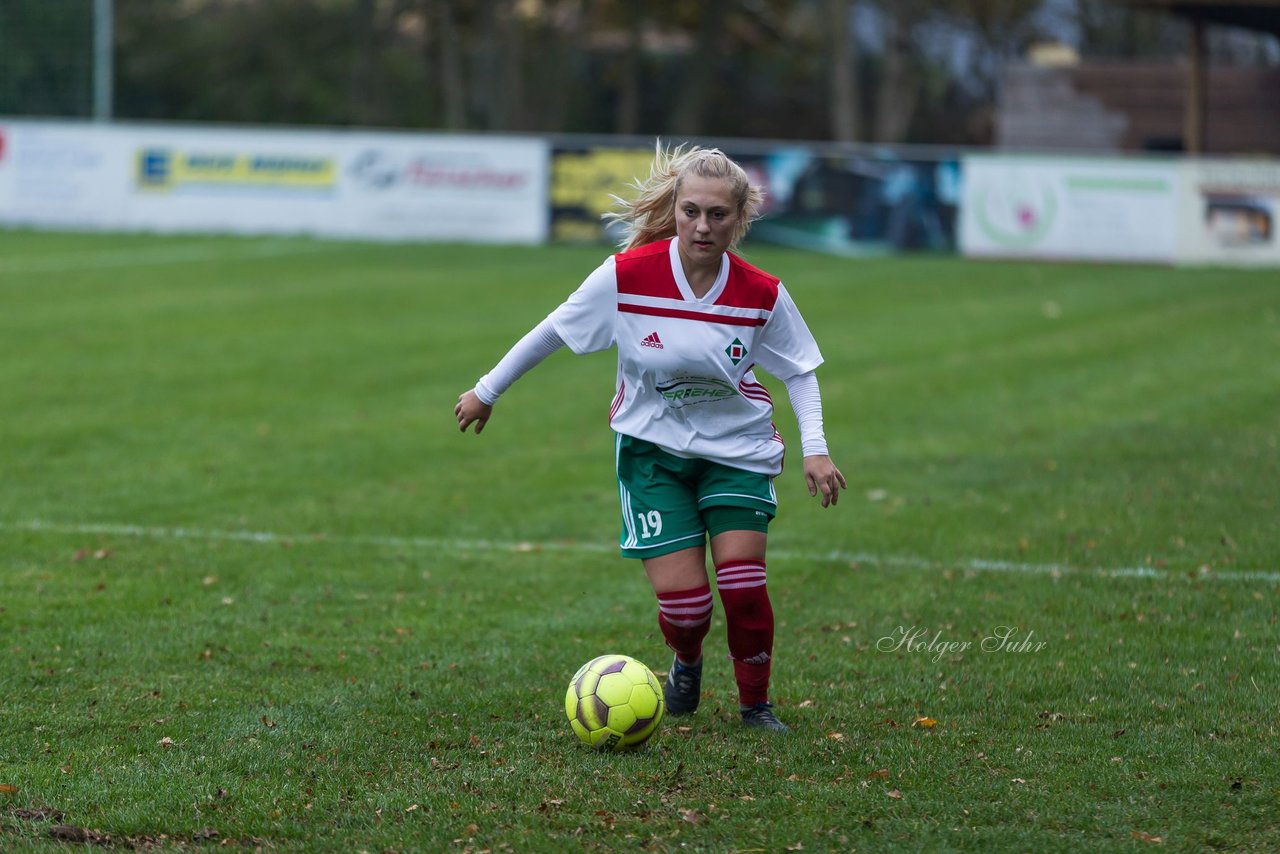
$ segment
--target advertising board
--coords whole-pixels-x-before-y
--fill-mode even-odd
[[[124,203],[129,188],[128,153],[111,135],[93,131],[86,125],[0,121],[0,224],[34,227],[84,228],[89,229],[110,227]]]
[[[959,246],[966,255],[980,256],[1174,263],[1177,259],[1177,210],[1180,180],[1177,161],[1160,159],[1037,157],[1010,155],[967,155],[963,161],[964,186]]]
[[[765,193],[763,217],[753,228],[753,236],[766,241],[845,256],[879,255],[919,251],[955,251],[955,218],[959,201],[960,167],[955,158],[903,158],[887,148],[855,154],[824,154],[801,145],[782,145],[765,154],[735,156]]]
[[[293,234],[378,240],[439,240],[486,243],[541,243],[547,238],[547,144],[541,139],[387,133],[0,121],[0,224],[37,227],[252,234]]]
[[[336,236],[399,239],[426,239],[481,243],[543,243],[548,235],[547,193],[548,145],[538,139],[352,133],[344,152],[339,194],[343,222],[331,224],[327,232]]]
[[[1238,160],[1197,160],[1184,163],[1183,197],[1180,202],[1179,243],[1183,260],[1187,263],[1245,265],[1280,265],[1280,162],[1242,159]]]
[[[614,208],[614,195],[627,196],[627,185],[648,176],[654,156],[653,148],[596,145],[579,147],[557,146],[552,153],[549,194],[551,226],[550,233],[553,240],[569,242],[618,242],[621,235],[609,230],[601,216]]]
[[[766,153],[740,153],[727,148],[726,153],[745,167],[753,184],[764,188],[765,199],[761,220],[752,228],[751,239],[846,255],[882,254],[916,250],[954,251],[960,165],[956,159],[901,159],[888,150],[855,155],[825,155],[801,144],[781,145]],[[647,176],[654,156],[653,147],[599,144],[578,147],[562,143],[553,149],[550,194],[551,235],[554,240],[582,242],[617,241],[620,235],[601,220],[604,213],[614,209],[614,195],[627,197],[634,182]]]

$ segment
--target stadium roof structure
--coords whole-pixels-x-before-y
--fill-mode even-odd
[[[1211,24],[1244,28],[1269,33],[1280,38],[1280,0],[1110,0],[1115,4],[1168,12],[1190,20],[1192,28],[1189,52],[1189,68],[1187,88],[1187,108],[1185,112],[1184,149],[1192,155],[1203,152],[1207,128],[1206,116],[1207,74],[1206,27]]]

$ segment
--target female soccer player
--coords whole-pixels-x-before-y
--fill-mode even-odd
[[[757,365],[785,383],[799,423],[808,491],[826,506],[835,505],[846,480],[827,454],[816,368],[823,361],[816,343],[789,294],[777,278],[746,263],[733,252],[757,215],[762,196],[741,167],[718,150],[697,147],[665,149],[659,144],[649,179],[635,184],[640,195],[609,216],[627,227],[623,251],[605,260],[567,300],[523,338],[459,400],[454,412],[461,430],[482,431],[499,396],[521,376],[563,345],[579,355],[617,347],[617,387],[609,419],[616,436],[616,466],[622,514],[621,554],[641,559],[658,600],[658,621],[665,640],[676,655],[663,688],[668,714],[692,714],[700,700],[703,640],[709,629],[714,604],[705,560],[708,538],[744,724],[784,733],[790,729],[777,718],[768,697],[775,621],[766,588],[766,530],[777,509],[773,480],[781,471],[785,447],[772,422],[772,400],[752,371]]]

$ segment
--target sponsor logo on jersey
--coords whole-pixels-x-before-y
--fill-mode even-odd
[[[655,389],[672,408],[681,408],[685,406],[734,398],[739,394],[730,384],[720,379],[704,377],[678,377],[655,384]]]
[[[748,351],[744,344],[737,337],[724,349],[733,365],[739,364],[746,356]]]
[[[641,341],[641,345],[647,347],[658,349],[663,349],[663,345],[659,338],[658,333],[655,331],[651,333]]]

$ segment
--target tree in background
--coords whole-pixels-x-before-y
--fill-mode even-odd
[[[92,109],[92,18],[86,14],[86,0],[44,0],[37,2],[0,2],[0,115],[81,116],[90,114]]]
[[[823,139],[896,143],[981,144],[991,141],[991,114],[1000,72],[1038,40],[1067,40],[1088,57],[1171,57],[1183,51],[1186,30],[1166,17],[1096,0],[713,0],[698,4],[667,0],[115,0],[116,38],[115,109],[119,119],[461,130]],[[0,4],[0,115],[84,116],[90,111],[91,0],[3,0]],[[1274,61],[1280,50],[1238,37],[1213,39],[1211,49],[1247,61]]]

